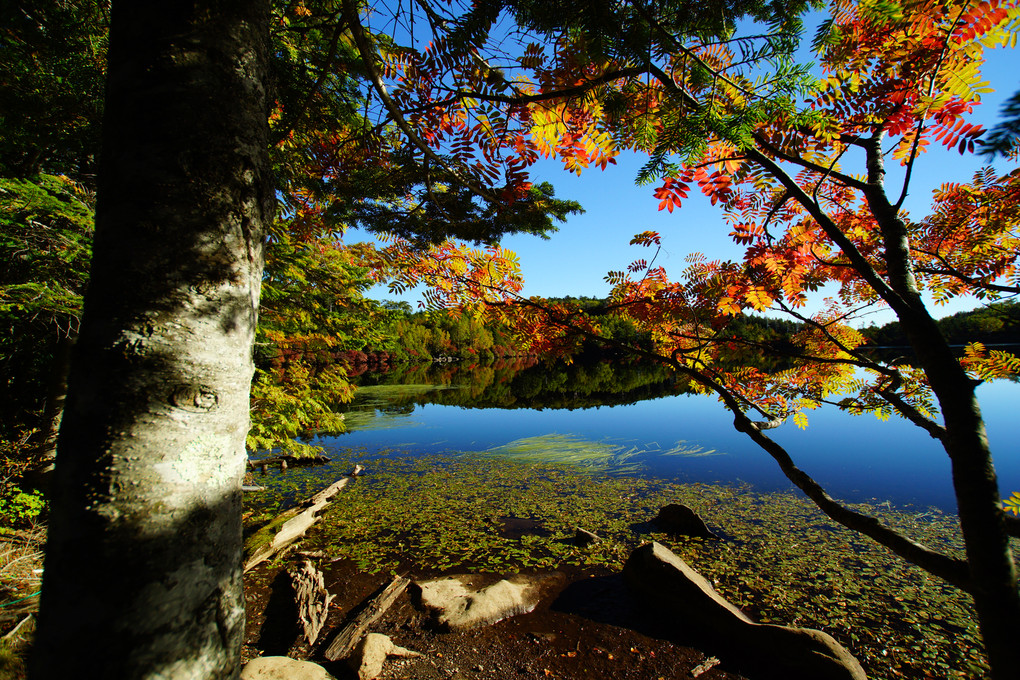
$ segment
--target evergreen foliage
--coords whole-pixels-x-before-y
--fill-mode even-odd
[[[109,13],[109,0],[78,0],[72,3],[61,0],[11,0],[0,5],[0,139],[0,176],[30,177],[41,172],[72,174],[81,179],[94,175],[99,149],[99,122],[102,114]]]
[[[25,179],[0,178],[0,263],[0,337],[0,407],[5,415],[0,424],[0,436],[13,437],[13,430],[32,426],[31,413],[41,410],[46,393],[46,383],[58,342],[75,338],[88,274],[94,225],[93,195],[66,177],[39,175]]]
[[[987,156],[1004,155],[1014,155],[1020,152],[1020,91],[1016,91],[1003,105],[1000,114],[1001,121],[982,142],[982,154]]]

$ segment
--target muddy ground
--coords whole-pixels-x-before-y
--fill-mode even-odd
[[[395,643],[423,654],[418,658],[389,660],[384,669],[383,679],[401,678],[455,680],[518,680],[524,678],[643,680],[668,680],[697,677],[706,680],[730,680],[768,678],[767,669],[754,668],[727,650],[697,637],[697,622],[682,622],[655,612],[629,594],[621,576],[601,569],[577,569],[558,573],[547,584],[540,604],[534,611],[482,628],[454,634],[431,630],[425,618],[414,607],[407,591],[370,630],[390,636]],[[341,662],[331,664],[323,660],[322,653],[349,614],[389,580],[388,574],[364,574],[348,561],[322,565],[327,589],[336,596],[324,631],[314,649],[296,647],[296,610],[285,566],[261,566],[246,576],[247,622],[245,654],[247,659],[259,655],[289,655],[321,663],[339,680],[357,677]],[[694,675],[712,656],[723,660],[708,670]],[[408,577],[419,580],[440,575],[409,571]]]

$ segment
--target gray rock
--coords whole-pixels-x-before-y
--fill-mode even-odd
[[[519,575],[507,580],[502,580],[484,587],[478,587],[476,577],[465,575],[417,583],[417,605],[430,613],[433,621],[440,629],[451,631],[485,626],[516,615],[532,611],[539,601],[543,578]]]
[[[661,508],[655,522],[668,533],[707,538],[717,538],[717,535],[710,530],[704,521],[694,510],[683,504],[673,503]]]
[[[241,669],[240,680],[334,680],[333,676],[328,673],[323,667],[313,663],[280,656],[269,656],[252,659]]]
[[[370,680],[381,675],[384,664],[388,656],[413,657],[421,656],[417,652],[395,645],[388,636],[369,632],[360,642],[352,655],[348,660],[348,664],[357,672],[360,680]]]
[[[827,633],[811,629],[755,623],[715,591],[706,579],[666,548],[658,543],[648,543],[635,550],[624,567],[624,575],[630,587],[660,606],[668,607],[670,612],[689,620],[701,630],[720,641],[720,646],[738,650],[781,674],[794,679],[815,680],[867,680],[864,670],[856,659]]]

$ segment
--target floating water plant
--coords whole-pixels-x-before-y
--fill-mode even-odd
[[[725,455],[725,452],[721,452],[714,449],[706,449],[699,445],[681,440],[676,442],[671,448],[658,452],[659,455],[666,456],[700,457],[711,456]]]

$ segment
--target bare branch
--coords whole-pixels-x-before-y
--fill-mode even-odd
[[[929,274],[951,276],[960,280],[972,287],[999,292],[1013,294],[1020,294],[1020,286],[1009,286],[985,282],[965,274],[951,265],[945,257],[939,254],[924,250],[916,249],[917,251],[930,256],[938,260],[942,263],[944,268],[940,269],[928,267],[917,267],[916,271]]]
[[[786,162],[794,164],[807,169],[813,170],[823,175],[821,182],[827,176],[833,177],[847,186],[863,191],[867,188],[867,184],[853,177],[837,171],[830,167],[826,167],[791,154],[785,152],[766,141],[762,135],[756,133],[755,140],[762,149]]]
[[[975,586],[970,577],[969,568],[966,562],[940,553],[916,542],[900,532],[884,525],[876,518],[848,508],[834,499],[811,477],[795,465],[785,448],[762,433],[762,428],[753,422],[743,413],[733,395],[721,385],[697,375],[688,369],[681,368],[694,378],[717,393],[734,414],[734,425],[737,430],[745,433],[757,444],[776,460],[786,477],[805,493],[827,516],[846,527],[868,536],[901,557],[967,592],[972,592]]]
[[[647,70],[641,67],[631,67],[611,71],[572,87],[535,94],[525,94],[515,90],[513,95],[462,90],[449,90],[453,95],[439,103],[449,103],[467,98],[490,102],[496,102],[519,106],[542,102],[575,97],[586,93],[602,85],[618,80],[642,75]],[[408,109],[406,112],[417,112],[425,108]]]
[[[907,402],[891,388],[874,389],[874,391],[889,403],[902,415],[912,423],[928,432],[931,437],[943,443],[947,434],[945,428],[924,415],[913,406]]]

